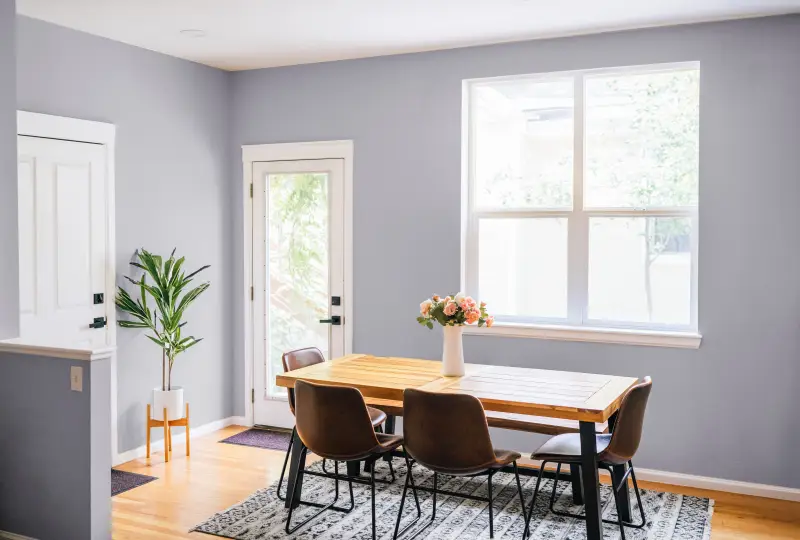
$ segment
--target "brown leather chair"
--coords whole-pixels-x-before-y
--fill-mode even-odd
[[[434,522],[436,514],[436,493],[487,502],[489,510],[490,537],[493,537],[493,513],[492,476],[504,467],[511,466],[515,474],[521,503],[525,508],[516,461],[521,457],[519,453],[494,449],[492,443],[484,409],[477,398],[464,394],[432,393],[408,388],[404,393],[404,442],[403,446],[408,470],[395,529],[394,538],[406,532],[422,515],[417,501],[417,517],[402,530],[398,532],[407,490],[410,485],[416,499],[418,490],[433,492],[433,505],[431,520],[411,537],[414,538]],[[488,479],[488,498],[438,489],[438,474],[453,476],[473,476],[486,475]],[[417,486],[412,479],[412,460],[433,472],[433,489]]]
[[[597,434],[597,456],[598,466],[611,472],[613,493],[617,507],[618,521],[602,520],[606,522],[619,525],[622,540],[625,539],[624,527],[641,528],[647,523],[634,470],[632,460],[640,444],[646,407],[652,387],[651,377],[645,377],[642,381],[629,389],[623,399],[615,420],[609,420],[609,427],[613,429],[611,434]],[[579,434],[564,434],[553,437],[543,444],[531,457],[542,462],[529,512],[526,517],[526,525],[523,537],[529,534],[529,526],[545,465],[549,463],[558,463],[550,500],[550,511],[557,515],[576,518],[584,518],[584,516],[554,510],[556,489],[562,464],[579,466],[581,462],[581,446]],[[628,475],[632,479],[641,517],[641,524],[623,521],[620,516],[620,490],[628,487]],[[612,469],[627,466],[627,469],[619,479]]]
[[[300,463],[305,463],[305,453],[309,450],[321,457],[335,462],[336,473],[305,471],[298,476],[298,482],[302,482],[302,474],[308,474],[335,479],[335,495],[333,501],[299,524],[292,527],[291,521],[296,490],[289,495],[289,513],[286,525],[286,533],[291,534],[326,510],[331,509],[348,512],[354,508],[352,482],[370,485],[372,506],[372,539],[376,538],[375,493],[375,466],[370,467],[370,480],[358,477],[342,476],[338,474],[339,461],[367,461],[373,464],[376,460],[398,448],[403,442],[402,436],[376,433],[368,409],[360,392],[356,388],[320,385],[298,380],[295,386],[295,408],[297,440],[294,444],[302,444]],[[339,480],[348,481],[350,489],[350,509],[333,507],[338,499]]]
[[[282,355],[282,359],[283,369],[285,373],[309,366],[325,362],[323,354],[317,347],[310,347],[287,352]],[[293,428],[288,449],[287,450],[277,489],[277,495],[280,500],[285,500],[285,496],[281,495],[281,490],[292,447],[294,443],[296,435],[296,429]],[[369,415],[373,426],[378,430],[386,422],[387,416],[383,411],[376,409],[372,407],[368,407]],[[288,398],[290,410],[294,416],[295,413],[295,393],[293,389],[288,389]]]

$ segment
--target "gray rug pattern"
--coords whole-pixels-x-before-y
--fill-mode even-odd
[[[287,512],[275,493],[276,483],[258,491],[244,501],[213,516],[192,530],[237,540],[267,540],[291,538],[301,540],[367,540],[371,538],[369,486],[354,484],[356,508],[350,513],[327,512],[291,536],[286,535],[284,529]],[[643,490],[642,496],[648,523],[646,528],[641,530],[626,528],[626,538],[630,540],[709,540],[714,501],[709,499]],[[431,540],[469,540],[489,538],[488,508],[486,503],[438,495],[436,521],[419,538]],[[493,478],[495,539],[500,540],[521,540],[524,522],[513,474],[499,473]],[[549,512],[549,499],[553,481],[544,479],[531,522],[532,540],[586,540],[585,524],[582,520],[557,516]],[[395,459],[398,480],[392,485],[378,484],[376,488],[377,537],[382,540],[390,540],[392,536],[405,477],[405,464]],[[303,500],[328,503],[334,495],[333,480],[306,475],[303,486]],[[439,486],[452,491],[486,496],[487,486],[485,478],[440,477]],[[571,487],[569,481],[561,480],[558,484],[556,508],[579,513],[583,508],[571,505]],[[610,486],[601,487],[603,517],[615,520],[616,514]],[[418,485],[432,486],[432,474],[419,466],[414,466],[414,478]],[[419,492],[423,516],[419,523],[429,519],[432,505],[431,494]],[[522,476],[526,506],[530,503],[537,478]],[[405,504],[401,527],[417,515],[410,492]],[[316,512],[315,508],[302,506],[293,514],[293,524]],[[604,528],[604,540],[620,539],[618,527],[606,524]],[[345,483],[340,483],[339,505],[349,505],[348,491]],[[383,462],[378,462],[377,476],[388,474],[388,466]],[[635,496],[631,493],[635,520],[639,516]],[[320,462],[311,466],[318,470]]]

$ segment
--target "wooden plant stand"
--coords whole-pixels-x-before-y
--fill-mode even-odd
[[[190,456],[190,445],[189,404],[185,403],[185,414],[184,418],[168,421],[167,418],[167,408],[163,409],[163,420],[153,419],[151,415],[151,405],[147,404],[147,418],[146,457],[150,459],[151,429],[155,427],[163,427],[164,431],[164,446],[165,462],[169,462],[172,452],[172,444],[171,427],[185,427],[186,447],[186,456]]]

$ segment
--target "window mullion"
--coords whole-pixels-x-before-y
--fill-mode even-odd
[[[568,242],[568,319],[571,324],[582,325],[587,316],[588,296],[589,223],[588,216],[584,210],[584,152],[585,138],[584,134],[585,118],[584,80],[582,75],[576,75],[574,82],[574,102],[573,135],[574,142],[573,155],[573,212],[569,219]]]

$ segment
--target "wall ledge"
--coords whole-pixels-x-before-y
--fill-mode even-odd
[[[66,344],[53,343],[23,338],[15,338],[0,341],[0,352],[4,352],[46,357],[67,359],[85,361],[94,361],[110,359],[116,350],[116,347],[111,346],[93,347],[89,346],[83,347]]]

